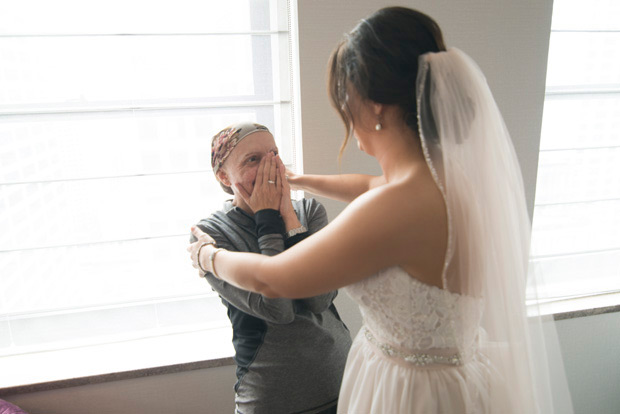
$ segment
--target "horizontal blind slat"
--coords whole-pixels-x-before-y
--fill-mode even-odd
[[[614,249],[620,248],[620,215],[620,201],[606,201],[584,205],[564,205],[540,206],[535,208],[533,224],[532,247],[532,254],[536,256],[548,256]]]
[[[239,120],[262,123],[272,130],[285,164],[291,166],[294,161],[292,157],[292,135],[288,132],[279,133],[278,125],[285,117],[291,105],[283,104],[263,107],[249,107],[238,110],[215,109],[204,111],[167,111],[163,113],[98,114],[28,117],[0,118],[0,184],[13,185],[140,176],[199,173],[210,170],[210,137],[223,127]]]
[[[264,107],[268,107],[276,105],[290,104],[290,100],[283,99],[267,101],[257,100],[250,96],[248,100],[242,101],[219,101],[200,103],[188,103],[184,102],[173,104],[167,104],[161,101],[154,104],[143,104],[127,103],[99,105],[85,105],[81,106],[56,104],[57,105],[47,105],[43,107],[18,107],[6,105],[0,106],[0,117],[6,118],[11,117],[13,118],[20,117],[46,115],[72,115],[125,112],[133,113],[138,112],[165,111],[181,111],[211,109],[245,108]]]
[[[0,105],[52,105],[60,103],[86,104],[137,100],[194,99],[255,96],[254,100],[273,100],[272,55],[278,56],[280,45],[269,36],[213,36],[205,37],[161,36],[157,37],[33,38],[0,38],[0,54],[4,56],[0,70]]]
[[[604,30],[619,31],[620,29],[620,3],[616,0],[589,0],[585,8],[585,3],[581,0],[563,0],[554,2],[553,7],[552,30]]]
[[[224,1],[200,0],[150,1],[146,0],[120,0],[94,1],[57,0],[53,2],[34,0],[21,0],[17,2],[0,2],[0,28],[3,33],[72,33],[95,32],[108,33],[161,32],[245,31],[250,30],[280,30],[286,28],[277,26],[277,21],[271,21],[270,2],[265,0],[228,0]]]
[[[198,277],[197,270],[192,268],[186,249],[190,236],[176,238],[158,239],[100,245],[92,245],[0,254],[0,270],[2,274],[4,299],[0,305],[0,315],[45,312],[70,308],[80,309],[117,303],[143,302],[154,298],[203,294],[211,294],[211,289],[204,279]]]
[[[0,196],[5,201],[12,201],[6,208],[1,206],[0,225],[4,230],[0,235],[0,250],[17,250],[69,245],[90,244],[113,240],[128,240],[159,237],[172,234],[189,234],[189,228],[199,220],[207,217],[214,211],[221,208],[223,201],[231,196],[223,192],[212,175],[188,174],[183,175],[140,177],[91,181],[80,181],[4,187]]]
[[[615,95],[605,96],[590,96],[585,95],[576,97],[560,97],[546,98],[544,108],[542,124],[540,151],[571,148],[576,150],[580,148],[603,147],[614,147],[620,145],[620,127],[618,123],[620,119],[620,96]]]
[[[620,146],[613,148],[605,148],[549,151],[545,152],[541,151],[539,157],[539,166],[537,182],[537,193],[536,204],[540,205],[544,204],[575,203],[596,200],[611,200],[620,198]]]
[[[160,37],[165,36],[244,36],[262,36],[284,34],[289,32],[285,30],[249,30],[245,31],[224,31],[202,32],[191,32],[167,33],[163,32],[143,33],[95,33],[91,32],[79,33],[57,33],[53,34],[39,33],[30,33],[18,34],[4,33],[0,34],[0,39],[7,38],[48,38],[71,37],[151,37],[156,36]]]
[[[550,40],[546,82],[547,88],[565,85],[590,85],[594,86],[603,85],[620,85],[620,32],[615,33],[551,33]],[[576,50],[588,51],[586,53],[575,56]]]

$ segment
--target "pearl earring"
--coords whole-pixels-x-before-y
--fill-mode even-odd
[[[375,130],[378,131],[382,130],[382,125],[379,121],[375,126]]]

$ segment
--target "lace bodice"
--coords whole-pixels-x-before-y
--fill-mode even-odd
[[[400,267],[393,267],[383,270],[375,275],[346,288],[347,293],[359,304],[365,326],[379,342],[390,345],[398,349],[414,352],[449,348],[467,352],[472,350],[476,339],[480,317],[482,311],[480,301],[474,298],[457,294],[428,285],[413,278]]]

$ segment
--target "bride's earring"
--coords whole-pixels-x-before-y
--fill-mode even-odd
[[[378,116],[377,124],[375,126],[375,130],[378,131],[382,130],[383,127],[381,122],[381,118],[382,117]]]

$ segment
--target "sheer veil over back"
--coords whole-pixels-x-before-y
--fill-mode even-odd
[[[462,327],[479,326],[475,347],[486,359],[493,374],[489,392],[489,413],[553,413],[553,405],[544,345],[538,340],[541,336],[541,320],[535,309],[526,309],[526,292],[530,238],[530,221],[528,217],[520,168],[510,137],[484,76],[472,59],[460,50],[452,48],[445,52],[423,54],[420,58],[417,81],[418,125],[423,149],[427,163],[445,199],[449,223],[449,238],[443,277],[443,287],[451,292],[481,300],[481,314],[464,309],[458,313]],[[467,337],[458,342],[462,354],[473,348]]]

